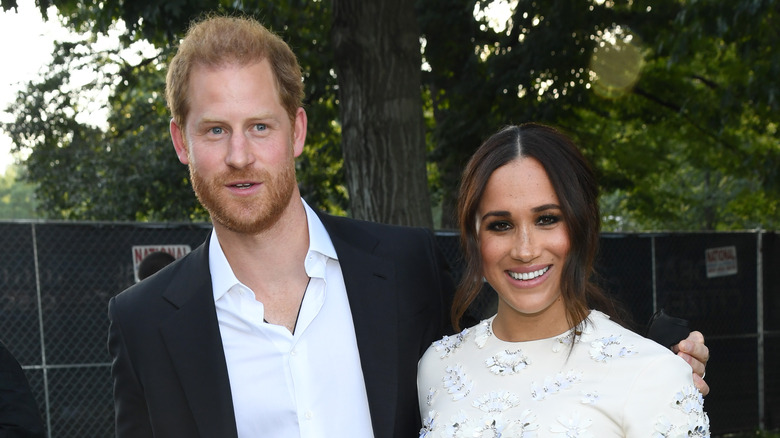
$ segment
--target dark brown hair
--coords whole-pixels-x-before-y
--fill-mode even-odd
[[[233,64],[244,66],[267,59],[273,72],[280,100],[292,122],[295,118],[298,108],[302,106],[303,88],[301,69],[293,52],[285,42],[258,22],[250,18],[221,16],[210,16],[199,22],[194,22],[181,42],[168,70],[166,82],[166,98],[173,118],[179,126],[184,126],[189,112],[188,90],[190,74],[194,66],[201,65],[216,68],[226,65]]]
[[[463,173],[459,194],[457,212],[460,226],[461,244],[465,262],[464,274],[454,298],[451,314],[453,326],[459,331],[461,318],[483,288],[483,274],[477,225],[477,211],[489,179],[495,170],[519,158],[533,158],[543,166],[559,200],[570,243],[570,249],[565,261],[561,277],[561,291],[566,307],[567,320],[572,328],[578,325],[588,316],[590,308],[596,308],[614,316],[620,316],[617,308],[594,281],[594,261],[598,249],[600,226],[600,216],[598,204],[598,187],[594,173],[577,147],[568,137],[552,127],[533,123],[505,127],[487,139],[472,156]]]

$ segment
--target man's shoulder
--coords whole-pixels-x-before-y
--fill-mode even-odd
[[[430,236],[434,235],[431,230],[421,227],[416,227],[386,224],[340,216],[331,215],[327,213],[316,212],[329,232],[339,232],[343,234],[354,233],[368,233],[380,238],[391,236],[394,237],[411,237]]]
[[[207,246],[203,244],[188,254],[163,267],[160,271],[141,281],[127,288],[116,296],[115,300],[127,303],[135,303],[139,305],[145,305],[160,298],[175,285],[180,285],[186,289],[185,283],[193,281],[197,276],[208,275],[208,258],[204,259],[202,252],[207,250]]]

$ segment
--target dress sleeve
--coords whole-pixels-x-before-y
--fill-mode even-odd
[[[442,362],[438,357],[434,357],[435,352],[432,345],[421,359],[418,365],[418,397],[421,416],[424,420],[431,409],[429,401],[432,396],[432,391],[435,392],[433,378],[434,374],[433,371],[434,365]]]
[[[694,386],[690,366],[674,354],[661,354],[652,360],[642,362],[642,366],[628,392],[625,407],[623,424],[626,437],[646,437],[651,436],[655,438],[674,437],[709,437],[709,419],[703,408],[703,396]]]

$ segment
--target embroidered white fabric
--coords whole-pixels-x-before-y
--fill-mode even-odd
[[[504,342],[494,336],[491,329],[492,317],[462,332],[435,342],[420,360],[418,379],[419,396],[423,423],[419,437],[500,437],[504,438],[553,437],[709,437],[709,419],[703,409],[703,398],[694,386],[690,367],[669,350],[618,325],[601,312],[592,311],[585,329],[569,354],[573,338],[572,330],[553,338],[518,343]]]

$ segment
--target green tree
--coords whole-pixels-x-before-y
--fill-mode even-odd
[[[159,99],[161,78],[158,71],[168,52],[161,51],[157,56],[131,66],[115,50],[92,52],[89,41],[56,43],[54,61],[40,80],[20,93],[16,106],[16,121],[3,126],[18,147],[27,146],[33,151],[25,162],[27,171],[26,179],[37,184],[38,207],[45,217],[64,219],[125,220],[201,219],[205,217],[191,196],[185,196],[188,189],[186,168],[178,163],[171,151],[170,141],[165,134],[167,129],[166,109]],[[115,90],[111,104],[107,130],[79,120],[79,111],[89,104],[83,93],[83,88]],[[82,88],[74,84],[72,76],[83,69],[95,70],[95,80]]]
[[[626,20],[622,36],[632,38],[630,46],[641,51],[643,63],[638,83],[612,97],[591,93],[589,104],[578,109],[569,123],[578,134],[582,143],[588,145],[601,173],[608,215],[625,219],[620,229],[689,229],[718,230],[756,228],[776,228],[780,222],[777,206],[780,201],[780,136],[777,131],[780,109],[776,95],[780,90],[780,53],[770,42],[778,37],[778,2],[691,2],[680,5],[652,3],[634,5],[649,12]],[[613,46],[627,45],[626,40],[618,38]]]
[[[433,103],[435,155],[443,180],[444,227],[452,226],[455,185],[464,162],[486,135],[505,124],[537,120],[562,127],[576,138],[600,173],[606,216],[623,218],[622,225],[646,229],[728,229],[778,225],[778,107],[777,94],[780,89],[780,55],[776,46],[778,1],[649,1],[517,0],[511,18],[505,23],[490,23],[490,16],[480,13],[498,1],[421,1],[420,17],[429,72],[423,78]],[[752,214],[744,208],[745,196],[759,203]]]
[[[429,203],[418,201],[428,199],[425,174],[398,178],[391,170],[402,168],[406,158],[412,155],[415,147],[424,149],[421,133],[419,144],[397,145],[393,154],[374,153],[377,144],[393,144],[384,137],[389,133],[402,132],[401,128],[393,129],[393,123],[385,123],[385,132],[374,139],[357,139],[345,148],[362,161],[351,169],[379,169],[370,176],[393,182],[393,190],[386,190],[387,184],[378,184],[368,192],[353,184],[351,188],[355,192],[349,198],[345,188],[340,139],[341,127],[337,122],[337,86],[333,55],[330,45],[331,10],[329,2],[292,1],[288,2],[250,1],[241,2],[211,1],[135,2],[109,1],[98,4],[78,1],[53,1],[59,13],[72,28],[78,31],[93,30],[98,33],[106,33],[116,20],[123,20],[129,28],[122,41],[126,45],[143,38],[162,48],[170,47],[185,31],[185,27],[192,19],[212,10],[227,13],[242,13],[258,17],[263,23],[286,39],[303,62],[306,97],[305,105],[309,116],[309,132],[306,151],[298,164],[299,180],[304,197],[314,205],[336,213],[344,213],[350,200],[353,216],[380,221],[431,226]],[[147,197],[148,208],[139,211],[142,216],[169,219],[181,218],[181,214],[160,214],[154,208],[160,203]],[[132,100],[119,94],[142,92],[134,89],[148,84],[133,82],[125,76],[126,88],[117,90],[111,100]],[[392,101],[396,96],[368,96],[378,107],[387,99]],[[392,200],[398,208],[365,210],[362,205],[387,206]],[[94,214],[93,204],[76,213],[83,216],[87,211]],[[391,82],[402,76],[390,76],[388,90],[395,90]],[[424,173],[424,154],[418,154],[423,160],[419,165]],[[184,203],[175,208],[179,210],[190,208]],[[343,90],[342,86],[341,98],[349,101]],[[157,63],[158,75],[165,74]],[[135,135],[128,133],[127,137],[131,142]],[[141,123],[133,114],[130,119]],[[41,4],[42,13],[47,5]],[[35,144],[33,155],[39,146]],[[396,196],[404,192],[408,196]],[[419,90],[419,82],[414,90]]]
[[[421,147],[414,138],[392,137],[393,129],[418,133],[419,111],[404,119],[386,109],[398,102],[412,102],[411,80],[388,91],[387,76],[374,73],[396,61],[410,67],[412,35],[418,33],[422,42],[422,105],[429,156],[427,169],[435,202],[441,204],[443,228],[454,227],[452,212],[459,175],[466,159],[486,136],[505,124],[535,120],[558,125],[575,137],[600,173],[607,229],[721,229],[777,227],[780,192],[780,144],[778,131],[780,60],[778,45],[778,0],[695,1],[661,0],[418,0],[413,11],[410,2],[400,2],[391,15],[384,1],[354,2],[340,1],[241,2],[237,9],[254,14],[290,42],[303,64],[311,127],[306,157],[298,164],[304,193],[319,200],[313,204],[336,210],[347,208],[340,144],[341,130],[353,214],[368,215],[358,201],[392,212],[397,210],[396,197],[416,198],[383,177],[360,179],[378,169],[406,169],[411,161],[418,162]],[[104,33],[119,18],[127,23],[126,43],[145,38],[164,48],[181,32],[190,18],[208,10],[235,11],[236,2],[218,1],[128,2],[109,0],[97,6],[74,0],[52,2],[75,29],[93,28]],[[391,155],[379,140],[372,144],[362,138],[380,131],[386,143],[412,147]],[[487,10],[509,3],[510,19],[497,21]],[[50,100],[31,100],[34,107]],[[131,119],[136,113],[131,105],[127,106]]]
[[[169,115],[164,102],[165,68],[173,52],[171,40],[182,34],[189,20],[212,9],[235,14],[236,9],[221,6],[218,2],[173,2],[145,5],[155,10],[141,11],[137,2],[125,6],[120,2],[106,2],[100,5],[77,2],[60,2],[55,4],[68,25],[78,32],[93,28],[82,41],[57,43],[51,66],[40,80],[32,81],[11,108],[16,120],[1,127],[12,137],[17,149],[27,149],[31,152],[25,164],[29,170],[27,178],[38,185],[39,208],[47,217],[73,219],[128,220],[205,220],[207,216],[194,197],[187,179],[187,168],[179,163],[172,149],[168,132]],[[313,205],[343,215],[347,206],[339,141],[340,127],[336,122],[336,84],[331,55],[317,47],[329,30],[312,18],[330,14],[327,5],[298,8],[293,4],[276,7],[270,1],[263,13],[276,20],[263,20],[277,32],[286,33],[286,19],[314,23],[306,28],[291,25],[297,31],[288,40],[299,55],[309,61],[304,67],[307,111],[310,117],[307,147],[298,163],[299,181],[304,197]],[[80,112],[90,100],[83,97],[89,89],[110,91],[107,129],[102,129],[80,119]],[[109,50],[94,50],[97,35],[107,34],[118,19],[125,19],[129,29],[121,35],[122,47]],[[160,47],[152,54],[140,54],[140,61],[130,62],[126,48],[142,38]],[[74,77],[79,70],[95,71],[94,82],[84,85],[76,84]],[[249,10],[259,10],[259,5],[244,5]],[[50,4],[40,3],[42,14]]]
[[[19,180],[18,176],[25,169],[16,165],[12,165],[7,168],[4,174],[0,175],[0,219],[4,220],[21,219],[33,219],[37,218],[35,210],[35,201],[34,186]]]

